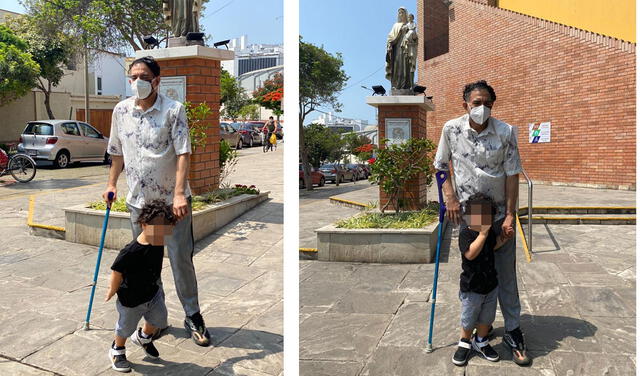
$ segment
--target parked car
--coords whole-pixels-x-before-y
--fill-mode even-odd
[[[361,168],[364,173],[365,174],[364,179],[368,179],[368,178],[371,174],[370,166],[366,164],[360,163],[362,164],[358,164]]]
[[[311,171],[311,176],[312,184],[321,187],[325,185],[325,177],[323,173],[312,167],[310,167]],[[299,164],[299,188],[305,188],[306,184],[305,185],[304,174],[302,164]]]
[[[333,182],[337,184],[341,183],[345,181],[355,181],[355,176],[352,171],[346,169],[344,165],[333,163],[322,165],[319,170],[324,174],[325,180]]]
[[[353,172],[355,176],[355,180],[360,180],[365,179],[365,173],[363,169],[357,164],[348,164],[347,163],[346,168]]]
[[[259,132],[255,130],[251,124],[245,123],[233,123],[232,125],[241,135],[243,144],[252,147],[257,144],[261,144],[261,137]]]
[[[43,120],[28,122],[20,137],[18,151],[26,154],[37,160],[46,160],[53,161],[55,167],[64,168],[74,162],[99,162],[110,163],[110,158],[107,152],[108,138],[87,123],[71,120]]]
[[[221,139],[224,139],[230,145],[236,149],[241,149],[243,145],[241,134],[237,130],[232,127],[230,123],[226,122],[220,122],[220,133]]]

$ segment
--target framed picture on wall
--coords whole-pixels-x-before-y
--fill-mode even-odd
[[[159,87],[159,92],[168,97],[181,103],[184,103],[186,100],[186,76],[171,76],[169,77],[162,77]]]
[[[389,139],[389,144],[400,144],[407,141],[411,136],[411,118],[385,118],[385,138]]]

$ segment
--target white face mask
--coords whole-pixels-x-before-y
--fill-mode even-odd
[[[143,80],[139,78],[131,83],[131,88],[134,96],[139,99],[146,99],[153,92],[151,82]]]
[[[470,116],[473,121],[477,124],[481,124],[480,125],[484,124],[487,119],[491,116],[491,110],[490,108],[483,105],[480,106],[471,108],[470,112]]]

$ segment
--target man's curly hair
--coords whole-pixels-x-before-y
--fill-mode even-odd
[[[141,225],[144,224],[150,224],[152,220],[158,217],[163,218],[163,223],[169,225],[174,225],[177,221],[177,220],[173,213],[171,206],[167,205],[164,201],[157,199],[149,202],[145,203],[138,218],[136,222]]]
[[[464,214],[470,214],[470,209],[472,205],[476,205],[489,206],[491,209],[491,213],[492,217],[495,216],[497,208],[495,202],[487,195],[483,193],[476,193],[470,197],[465,203],[464,208]]]
[[[470,93],[475,90],[486,90],[489,94],[492,102],[496,100],[496,95],[494,90],[485,80],[481,80],[465,85],[463,92],[463,100],[468,103],[470,99]]]

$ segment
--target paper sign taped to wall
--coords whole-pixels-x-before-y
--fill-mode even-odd
[[[551,122],[542,122],[544,123],[537,124],[533,123],[529,123],[529,143],[547,143],[551,141]]]

